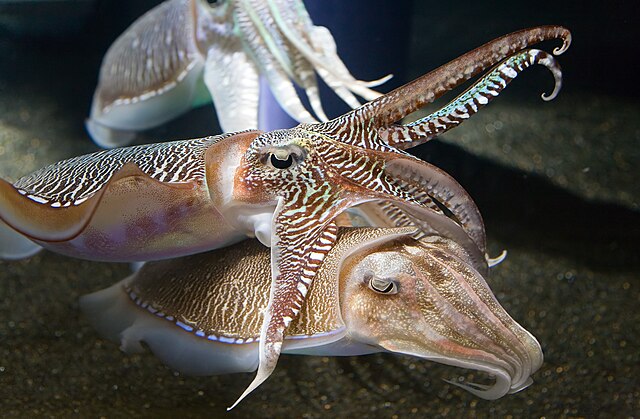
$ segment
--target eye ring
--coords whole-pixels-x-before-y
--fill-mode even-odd
[[[379,278],[374,275],[370,275],[368,278],[368,284],[370,289],[377,293],[386,295],[390,295],[398,293],[398,288],[396,282],[391,279],[387,278]]]
[[[280,159],[273,153],[271,153],[269,159],[270,162],[273,167],[277,169],[286,169],[290,168],[293,164],[294,160],[292,154],[288,154],[287,158],[283,160],[284,159]]]

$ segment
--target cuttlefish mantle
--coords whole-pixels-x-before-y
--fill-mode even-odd
[[[523,389],[531,383],[531,376],[542,364],[542,352],[536,339],[511,318],[499,304],[481,275],[467,263],[468,257],[464,249],[447,239],[434,237],[420,241],[412,238],[413,228],[379,229],[361,228],[342,231],[335,246],[327,256],[300,312],[287,331],[282,349],[284,353],[330,356],[355,355],[379,352],[401,353],[454,366],[480,370],[496,378],[492,386],[483,387],[469,383],[454,383],[483,398],[494,399]],[[268,303],[270,258],[268,250],[254,240],[212,252],[171,260],[146,264],[139,272],[109,288],[81,298],[81,307],[93,325],[107,338],[120,344],[123,351],[130,353],[143,351],[142,342],[166,364],[185,374],[206,375],[254,371],[258,365],[262,312]]]

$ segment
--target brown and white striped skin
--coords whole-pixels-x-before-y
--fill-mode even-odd
[[[298,316],[287,330],[283,346],[283,353],[331,356],[354,355],[385,351],[407,354],[447,364],[484,371],[496,377],[495,385],[484,388],[466,382],[461,386],[483,398],[494,399],[525,388],[542,362],[542,352],[536,340],[504,311],[480,274],[469,264],[466,252],[452,241],[436,236],[420,241],[411,238],[413,228],[381,229],[360,228],[340,231],[334,248],[327,254]],[[81,298],[81,308],[103,336],[118,343],[128,353],[143,351],[142,341],[168,365],[186,374],[206,375],[254,371],[258,363],[258,340],[261,334],[262,312],[268,303],[270,260],[268,250],[253,240],[208,253],[146,264],[139,272],[111,287]]]
[[[457,112],[460,106],[473,102],[474,106],[464,107],[470,116],[495,96],[522,70],[535,63],[550,67],[558,84],[561,72],[552,57],[524,50],[529,44],[561,37],[564,45],[553,52],[560,54],[570,46],[571,34],[566,28],[555,26],[543,26],[509,34],[488,43],[460,57],[422,77],[338,118],[323,124],[302,124],[292,129],[265,133],[254,140],[238,166],[231,206],[246,203],[255,205],[269,201],[276,203],[271,241],[272,271],[273,281],[260,341],[260,364],[254,380],[236,403],[267,379],[275,367],[282,345],[286,329],[297,316],[318,268],[335,241],[335,218],[347,208],[373,201],[387,201],[401,210],[402,215],[426,234],[437,234],[448,238],[463,246],[473,267],[483,273],[487,270],[484,227],[481,216],[473,201],[459,184],[447,174],[403,152],[413,144],[423,143],[425,139],[411,134],[419,131],[413,127],[390,136],[384,132],[394,123],[489,67],[512,55],[517,58],[509,65],[497,67],[462,95],[446,106]],[[457,121],[428,131],[426,139],[457,125]],[[420,123],[429,127],[431,120]]]
[[[351,75],[336,53],[333,37],[326,28],[313,25],[301,0],[224,0],[211,4],[204,0],[168,0],[149,11],[130,26],[113,44],[104,57],[90,115],[85,125],[95,142],[105,148],[127,145],[138,131],[153,127],[172,119],[190,109],[214,101],[222,131],[231,132],[258,127],[259,75],[264,76],[280,105],[298,122],[313,122],[317,121],[302,103],[294,87],[294,83],[304,88],[314,112],[320,120],[327,120],[321,105],[316,78],[316,71],[338,95],[353,108],[361,105],[353,93],[369,100],[381,95],[368,88],[386,81],[362,82]]]
[[[500,92],[518,72],[537,62],[550,68],[559,83],[559,69],[552,57],[537,50],[522,50],[532,43],[561,37],[564,46],[555,53],[564,52],[570,43],[570,32],[563,27],[545,26],[516,32],[493,41],[392,92],[334,120],[319,124],[302,124],[293,129],[262,133],[255,131],[233,135],[208,145],[204,139],[113,150],[63,162],[21,179],[14,185],[1,183],[0,218],[11,227],[54,250],[96,259],[135,260],[174,256],[220,247],[244,235],[254,235],[271,248],[272,284],[260,340],[260,365],[256,378],[241,398],[267,378],[275,367],[286,331],[299,312],[313,279],[336,238],[336,219],[343,211],[358,205],[385,201],[388,220],[418,226],[422,234],[443,236],[464,247],[472,267],[483,274],[487,269],[484,226],[478,209],[463,188],[446,173],[401,151],[459,123],[460,108],[469,117]],[[450,116],[440,111],[412,126],[398,129],[393,123],[489,67],[500,64],[444,109],[450,109]],[[184,180],[174,166],[186,160],[201,166],[204,178]],[[128,223],[134,226],[136,246],[124,246],[119,228]],[[173,202],[188,210],[174,220],[166,215]],[[82,237],[102,242],[85,253]],[[105,156],[113,157],[114,163],[101,170]],[[185,146],[177,161],[172,147]],[[96,234],[91,229],[97,225],[101,234]],[[160,172],[147,164],[150,159]],[[79,193],[91,189],[91,196]],[[142,175],[141,167],[150,167]],[[74,240],[76,248],[67,247]],[[165,172],[178,173],[169,177]]]
[[[232,225],[221,214],[207,182],[233,169],[251,141],[258,135],[258,130],[243,133],[102,151],[60,162],[23,177],[12,185],[0,178],[0,219],[17,231],[45,248],[72,256],[95,260],[116,261],[136,261],[153,260],[205,251],[238,241],[253,232],[236,223]],[[15,238],[5,235],[2,240],[11,243]],[[218,194],[230,192],[218,187]]]

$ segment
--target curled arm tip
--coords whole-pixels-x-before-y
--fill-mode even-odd
[[[567,31],[567,35],[563,37],[563,42],[562,46],[558,47],[557,47],[553,50],[553,54],[557,56],[562,54],[567,51],[570,46],[572,41],[572,37],[570,32]]]
[[[554,78],[554,89],[550,94],[544,93],[541,96],[542,100],[547,101],[553,100],[558,94],[561,89],[562,85],[562,72],[560,66],[557,62],[553,57],[553,56],[542,51],[536,50],[532,50],[532,53],[535,54],[538,60],[538,63],[546,67],[552,74]]]
[[[489,267],[490,268],[495,266],[499,264],[505,260],[507,256],[507,251],[505,248],[497,257],[493,258],[489,257],[486,253],[486,260]]]

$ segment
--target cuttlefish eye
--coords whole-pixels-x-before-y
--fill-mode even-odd
[[[305,156],[304,150],[297,146],[293,145],[289,145],[285,147],[273,147],[262,151],[262,155],[261,159],[263,163],[276,169],[284,170],[292,167],[297,164],[301,163]]]
[[[287,169],[293,165],[293,157],[290,153],[285,160],[280,160],[276,154],[271,154],[270,157],[270,162],[273,167],[279,169]]]
[[[368,283],[369,288],[375,292],[381,294],[389,295],[398,293],[398,287],[395,281],[389,278],[380,278],[372,274],[365,275],[365,279]]]

